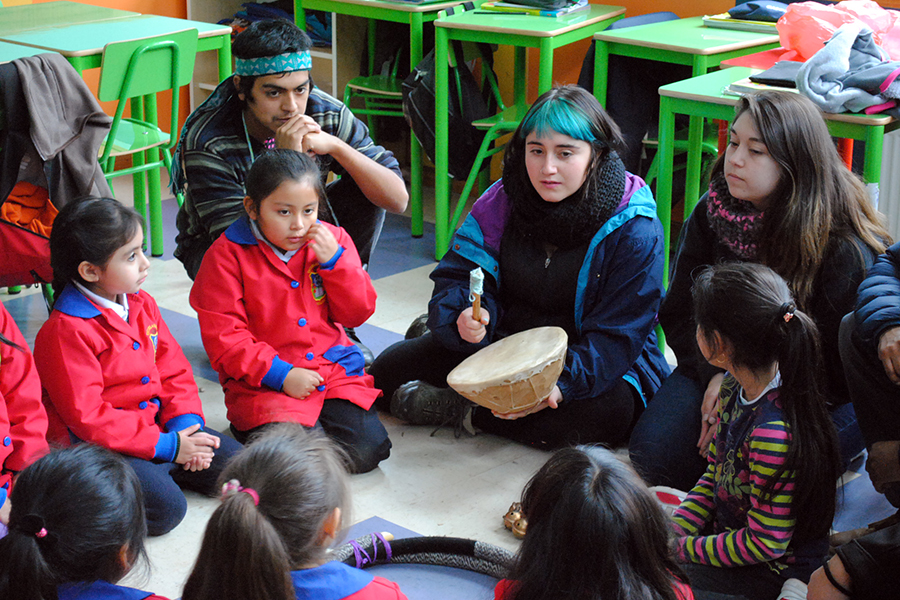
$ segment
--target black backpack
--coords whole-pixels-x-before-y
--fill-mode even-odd
[[[480,90],[472,73],[463,60],[462,44],[457,41],[451,41],[451,50],[455,56],[456,67],[449,67],[449,85],[448,170],[450,175],[457,180],[466,180],[472,168],[476,155],[486,131],[476,129],[471,122],[494,115],[496,104],[489,85]],[[435,161],[435,67],[434,50],[432,50],[402,83],[403,103],[403,112],[407,122],[430,160]],[[482,69],[490,69],[493,76],[492,51],[488,44],[477,44],[482,57]]]

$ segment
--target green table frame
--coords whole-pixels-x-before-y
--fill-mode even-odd
[[[464,0],[453,0],[420,4],[379,0],[294,0],[295,12],[295,20],[301,29],[306,29],[305,9],[326,11],[344,15],[391,22],[404,23],[410,27],[410,71],[423,59],[423,24],[437,20],[439,10],[459,4]],[[424,234],[424,220],[422,194],[423,154],[422,149],[415,136],[410,133],[410,206],[412,215],[411,234],[418,237]],[[374,59],[370,52],[369,60],[371,65]],[[334,90],[335,97],[339,97],[340,91]]]
[[[664,86],[660,88],[661,102],[660,106],[659,149],[660,164],[657,193],[658,212],[665,234],[666,280],[668,276],[671,219],[672,189],[672,173],[674,158],[674,144],[675,114],[684,114],[694,117],[709,118],[730,121],[734,116],[734,108],[740,98],[722,93],[726,86],[759,71],[741,67],[733,67]],[[825,114],[830,133],[836,137],[865,141],[865,155],[864,178],[873,197],[877,199],[881,170],[883,139],[886,133],[900,128],[900,122],[887,115],[843,114]],[[701,179],[698,139],[689,144],[689,153],[695,160],[688,160],[687,185],[685,196],[684,217],[688,217],[698,202]]]
[[[515,47],[514,72],[514,96],[515,108],[519,114],[524,114],[529,104],[526,97],[527,69],[526,48],[539,48],[538,95],[549,90],[552,84],[553,54],[555,49],[592,36],[623,16],[625,7],[592,4],[588,10],[560,17],[545,17],[498,13],[485,14],[481,11],[469,11],[448,17],[443,15],[435,22],[436,45],[435,52],[436,119],[435,124],[436,137],[435,176],[436,231],[435,258],[439,260],[448,250],[451,236],[449,207],[450,203],[450,186],[447,151],[448,145],[448,49],[450,40],[507,45]]]

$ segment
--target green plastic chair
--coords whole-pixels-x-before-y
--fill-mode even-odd
[[[472,125],[477,129],[485,131],[485,135],[450,219],[450,232],[456,231],[465,208],[467,199],[478,182],[478,192],[483,192],[489,184],[491,157],[505,149],[505,143],[497,143],[501,138],[515,131],[527,112],[528,107],[506,106],[503,102],[496,76],[492,69],[486,67],[482,72],[482,86],[488,86],[498,112],[489,117],[473,121]],[[488,58],[485,54],[488,46],[469,42],[462,42],[463,60],[468,61],[479,59],[484,63]],[[446,15],[457,14],[478,7],[469,8],[465,3],[445,10]],[[456,66],[456,53],[451,51],[448,58],[452,67]],[[450,68],[451,74],[459,78],[459,74],[456,68]],[[460,90],[461,86],[457,80],[455,89]]]
[[[374,63],[376,38],[376,20],[369,18],[368,29],[368,39],[369,75],[355,77],[345,84],[343,103],[349,107],[353,98],[359,98],[363,100],[365,107],[352,109],[355,115],[366,115],[370,117],[385,116],[402,118],[402,80],[398,78],[398,70],[403,48],[398,49],[394,57],[389,71],[375,74],[375,67]],[[367,119],[372,139],[376,139],[376,120],[371,118]]]
[[[163,233],[161,209],[162,192],[159,168],[171,169],[171,151],[177,141],[180,87],[190,83],[193,75],[198,36],[196,28],[154,37],[111,43],[104,47],[98,95],[100,101],[118,101],[110,131],[100,151],[100,163],[108,181],[120,176],[132,175],[134,183],[134,207],[146,219],[149,206],[150,247],[152,256],[161,256],[163,252]],[[157,93],[172,90],[171,112],[169,126],[173,135],[160,130],[157,120]],[[116,157],[132,155],[132,167],[116,169]],[[124,117],[125,104],[130,100],[132,116]],[[179,206],[184,200],[178,196]]]

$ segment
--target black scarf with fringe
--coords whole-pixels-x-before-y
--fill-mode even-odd
[[[626,171],[623,163],[615,151],[611,151],[597,168],[599,172],[593,177],[586,180],[581,189],[560,202],[546,202],[528,181],[521,193],[509,194],[512,206],[510,220],[513,232],[525,238],[548,243],[563,249],[573,248],[587,243],[615,212],[621,203],[625,188]]]

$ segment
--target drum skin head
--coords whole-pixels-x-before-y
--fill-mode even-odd
[[[563,369],[568,342],[566,331],[558,327],[539,327],[514,334],[485,347],[459,364],[447,377],[448,385],[471,401],[502,414],[521,411],[531,408],[547,397],[553,389]]]

